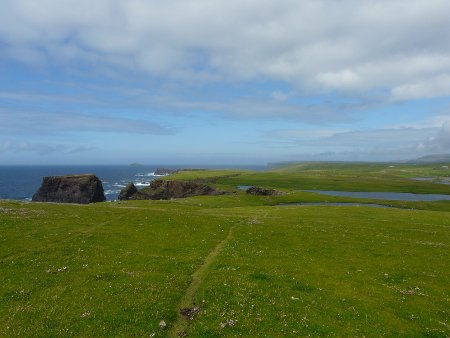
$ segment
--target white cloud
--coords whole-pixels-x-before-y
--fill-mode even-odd
[[[80,102],[80,98],[72,98],[68,96],[60,95],[51,95],[38,93],[26,92],[16,92],[0,91],[0,99],[11,100],[22,102],[26,101],[55,102],[62,102],[69,103]]]
[[[442,115],[437,115],[425,120],[413,122],[413,123],[404,124],[398,125],[392,125],[387,128],[388,129],[394,129],[411,128],[415,129],[434,128],[439,128],[443,126],[447,121],[450,121],[450,114],[444,114]]]
[[[448,153],[450,149],[450,117],[447,115],[447,119],[438,126],[406,127],[353,131],[338,131],[325,129],[312,131],[304,130],[275,130],[264,134],[263,138],[282,143],[283,147],[290,146],[304,151],[295,155],[304,160],[398,160],[418,157],[427,154]]]
[[[450,96],[450,73],[448,74],[442,74],[435,77],[420,81],[415,83],[404,85],[397,86],[392,89],[392,99],[395,101],[402,101],[411,99],[430,98],[444,96]]]
[[[11,140],[6,140],[0,144],[0,153],[6,153],[10,152],[17,153],[26,152],[31,153],[35,153],[39,155],[47,155],[55,153],[75,154],[76,153],[91,151],[97,149],[92,146],[82,146],[62,144],[53,144],[30,142],[26,141],[22,142],[15,142]]]
[[[174,97],[167,97],[159,96],[157,97],[146,97],[147,101],[153,105],[173,111],[190,112],[205,112],[222,114],[223,116],[238,119],[271,118],[275,118],[298,120],[313,124],[328,124],[348,120],[351,114],[356,107],[363,110],[363,105],[359,104],[355,106],[349,105],[344,105],[341,107],[327,103],[303,104],[293,104],[278,100],[270,100],[265,97],[243,98],[242,99],[215,101],[185,100]]]
[[[271,93],[271,95],[272,99],[277,102],[284,102],[288,99],[291,94],[292,93],[288,93],[280,91],[275,91]]]
[[[327,129],[305,130],[299,129],[286,129],[282,130],[273,130],[268,132],[264,134],[264,138],[279,139],[290,141],[297,144],[306,142],[310,144],[315,143],[319,140],[323,140],[327,138],[331,137],[337,134],[345,132],[346,131],[342,131]]]
[[[277,138],[289,141],[298,145],[307,146],[311,145],[324,147],[343,148],[362,148],[367,149],[375,147],[394,147],[400,144],[406,145],[417,144],[435,135],[438,128],[398,128],[394,129],[379,129],[367,130],[345,131],[338,131],[325,129],[321,130],[308,131],[300,130],[278,130],[265,134],[265,137]]]
[[[450,2],[446,0],[394,0],[366,1],[344,0],[340,1],[320,0],[299,1],[241,0],[158,1],[154,0],[132,0],[128,1],[106,0],[91,1],[85,0],[3,0],[0,18],[0,37],[3,58],[34,64],[84,62],[96,66],[143,71],[153,76],[161,76],[193,81],[266,79],[289,82],[311,93],[336,90],[357,92],[377,88],[392,89],[393,98],[397,100],[450,94],[445,82],[450,75],[450,35],[444,33],[450,31]]]
[[[0,109],[0,131],[4,133],[30,134],[55,133],[65,133],[69,131],[90,131],[107,132],[124,133],[143,134],[166,135],[174,133],[172,129],[148,121],[106,116],[98,116],[76,113],[61,113],[17,110],[10,110]]]
[[[347,69],[336,72],[321,73],[317,75],[317,81],[327,88],[332,89],[354,89],[361,85],[362,79],[358,74],[351,70]]]
[[[418,149],[425,152],[430,153],[436,153],[443,152],[448,153],[450,150],[450,119],[443,124],[435,135],[427,139],[423,142],[418,145]]]

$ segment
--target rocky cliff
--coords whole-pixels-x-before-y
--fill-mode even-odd
[[[33,196],[32,201],[47,202],[72,203],[85,204],[106,201],[102,184],[98,177],[92,174],[85,174],[83,175],[77,175],[55,176],[44,177],[42,184],[38,191]]]
[[[131,182],[125,187],[125,188],[121,190],[118,196],[118,200],[128,200],[132,198],[132,196],[138,192],[138,190],[135,185]]]
[[[189,181],[163,180],[156,180],[151,182],[150,186],[137,191],[134,194],[130,195],[126,192],[134,189],[130,186],[126,186],[128,187],[122,190],[119,196],[124,196],[120,199],[143,200],[159,200],[161,199],[166,200],[174,198],[182,198],[201,195],[213,195],[222,194],[222,193],[207,185]]]
[[[154,175],[158,176],[162,176],[167,175],[178,173],[181,169],[173,169],[161,168],[157,168],[155,172],[154,171]]]

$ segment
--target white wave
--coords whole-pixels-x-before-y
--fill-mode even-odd
[[[105,190],[104,193],[106,195],[108,195],[120,193],[120,190]]]
[[[148,182],[137,182],[133,184],[138,187],[148,186],[151,184]]]
[[[148,173],[139,173],[134,176],[138,177],[150,177],[155,176],[154,173],[155,172],[152,172]]]
[[[116,183],[112,185],[116,187],[121,187],[122,188],[126,187],[126,185]]]

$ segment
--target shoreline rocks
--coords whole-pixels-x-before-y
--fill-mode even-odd
[[[82,174],[80,175],[50,176],[44,177],[41,186],[33,196],[31,201],[38,202],[47,202],[68,203],[85,204],[97,202],[102,202],[106,200],[103,188],[102,183],[98,177],[92,174]]]
[[[186,171],[204,171],[207,169],[195,168],[189,168],[173,169],[161,168],[157,168],[154,173],[155,176],[164,176],[172,174],[175,174],[179,172]]]
[[[138,192],[138,190],[135,185],[131,182],[129,183],[128,183],[126,187],[121,190],[118,196],[118,200],[127,200],[131,198],[132,196]]]
[[[154,173],[155,176],[164,176],[166,175],[178,173],[181,170],[179,169],[173,169],[161,168],[157,168],[155,172]]]
[[[124,200],[167,200],[175,198],[183,198],[202,195],[216,195],[223,194],[223,192],[219,192],[215,189],[207,185],[190,181],[166,180],[159,179],[151,182],[150,186],[139,190],[131,183],[127,185],[127,187],[122,190],[119,195],[119,199]],[[136,188],[136,193],[130,194],[129,192],[134,190]]]

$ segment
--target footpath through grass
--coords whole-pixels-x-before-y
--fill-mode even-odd
[[[304,336],[429,337],[445,337],[450,334],[449,325],[449,234],[450,218],[447,213],[404,210],[376,209],[364,207],[275,207],[269,210],[260,207],[241,211],[248,214],[248,224],[239,226],[233,241],[228,244],[209,271],[197,296],[197,303],[202,304],[203,312],[193,324],[191,330],[193,337],[230,336]]]
[[[210,251],[225,238],[231,225],[235,222],[235,216],[225,217],[205,216],[192,208],[148,205],[146,209],[134,208],[124,208],[106,203],[87,206],[0,202],[0,336],[148,336],[154,333],[164,336],[158,325],[162,319],[169,324],[174,322],[177,317],[176,307],[191,282],[191,276],[201,264]]]

